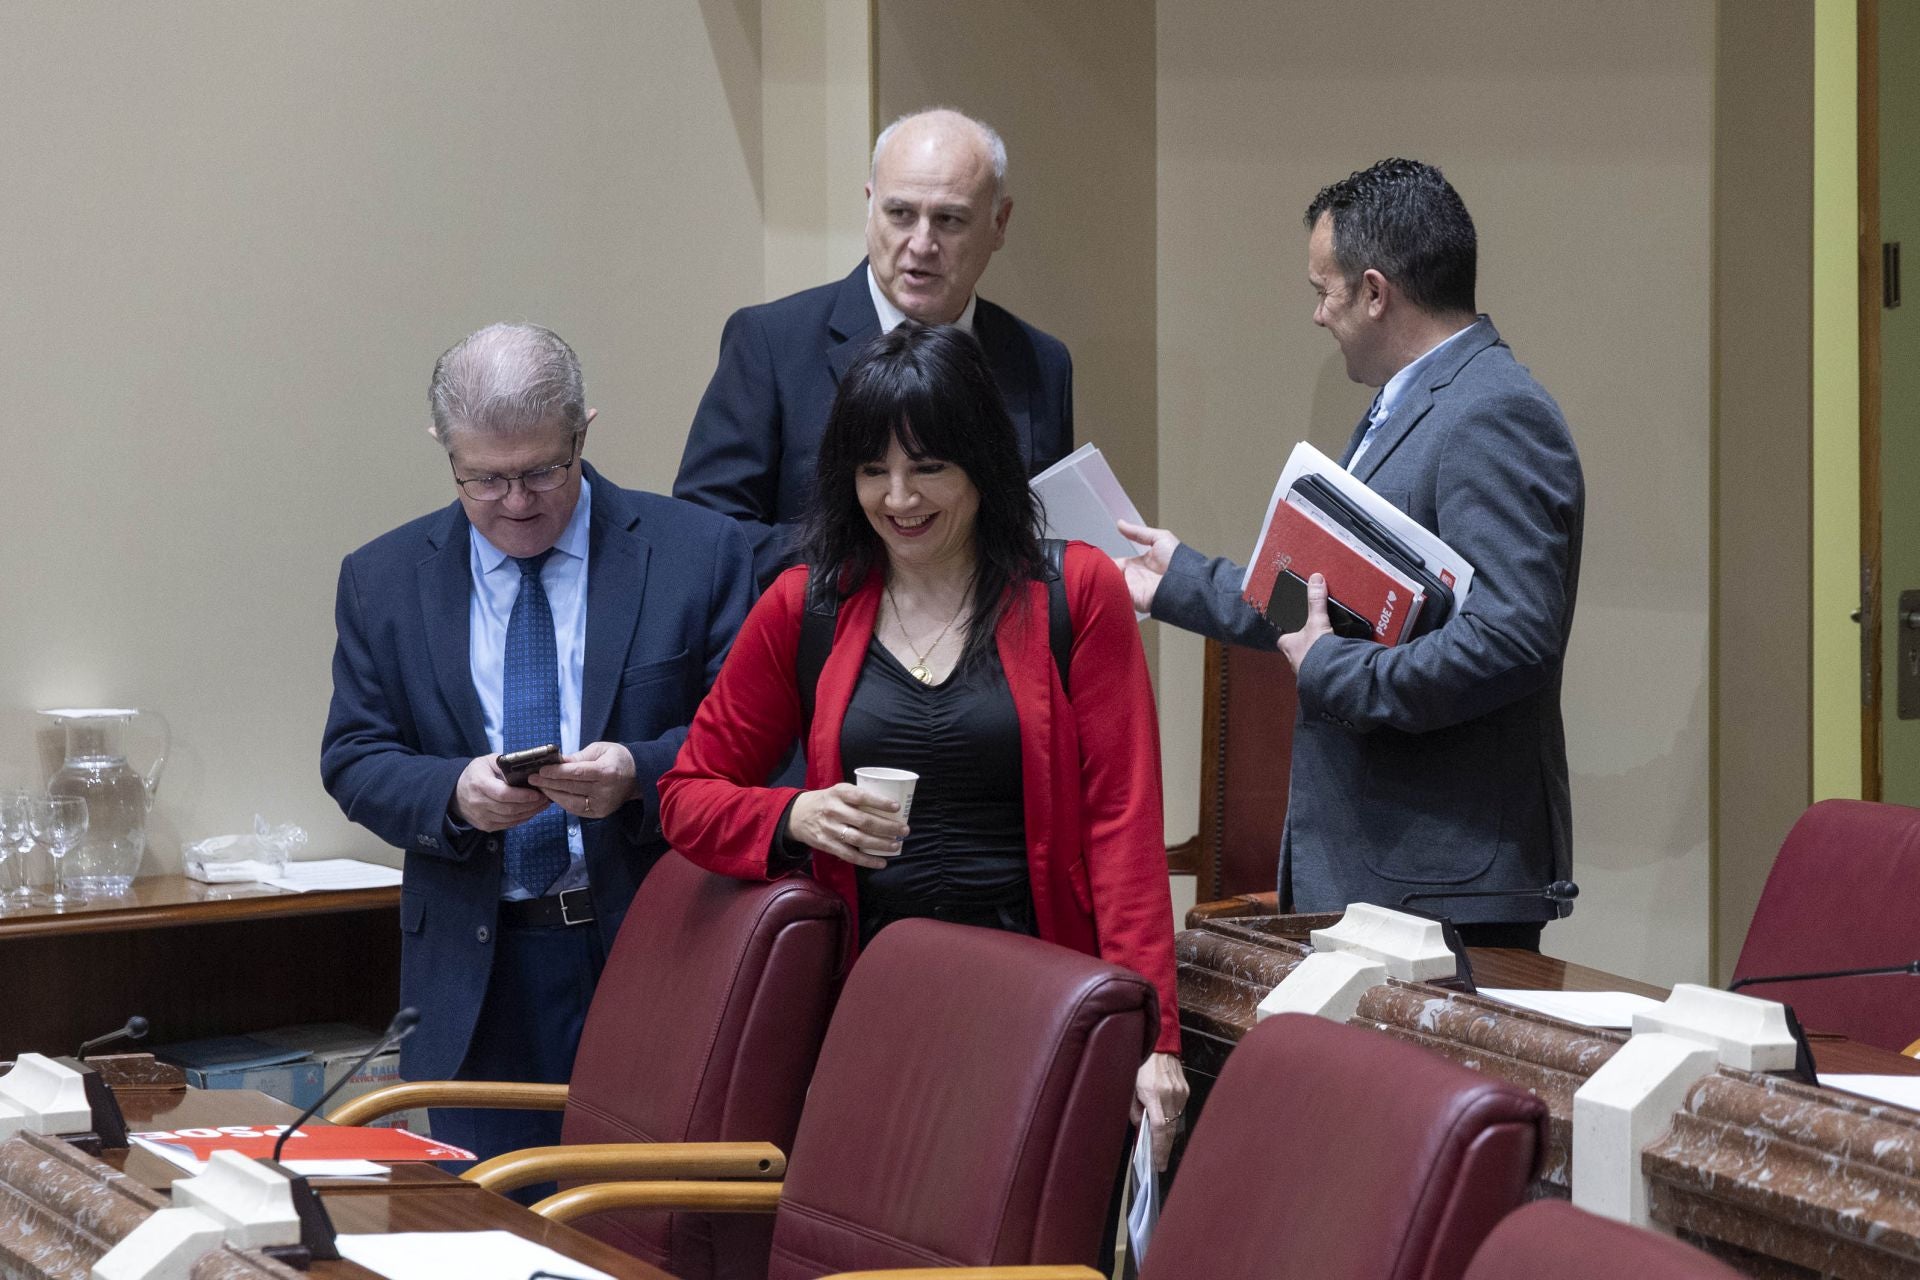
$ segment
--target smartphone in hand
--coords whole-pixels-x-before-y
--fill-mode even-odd
[[[545,765],[557,762],[561,756],[557,744],[545,744],[538,746],[500,755],[497,760],[498,766],[505,781],[511,786],[526,787],[530,776]]]

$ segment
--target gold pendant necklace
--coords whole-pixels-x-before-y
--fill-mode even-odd
[[[914,663],[908,667],[909,674],[924,685],[932,685],[933,675],[927,664],[928,658],[951,630],[965,610],[967,602],[964,598],[949,621],[932,642],[923,649],[918,648],[905,628],[903,615],[891,590],[891,584],[887,583],[884,588],[888,602],[892,606],[896,623],[909,650],[914,653]]]

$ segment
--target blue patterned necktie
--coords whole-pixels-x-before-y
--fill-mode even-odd
[[[553,619],[540,574],[551,550],[532,557],[516,558],[522,577],[507,626],[503,680],[503,751],[510,752],[560,741],[561,723],[557,649]],[[533,818],[505,832],[505,869],[508,876],[534,896],[541,896],[570,863],[564,811],[550,804]]]
[[[1381,392],[1377,393],[1367,413],[1364,433],[1355,449],[1347,466],[1349,473],[1360,463],[1374,439],[1379,427],[1388,415],[1380,413],[1381,403],[1384,393],[1384,387]]]

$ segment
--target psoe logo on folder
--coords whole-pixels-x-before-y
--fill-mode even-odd
[[[1398,599],[1397,591],[1389,589],[1386,599],[1375,625],[1375,634],[1383,638],[1386,636],[1397,605]]]

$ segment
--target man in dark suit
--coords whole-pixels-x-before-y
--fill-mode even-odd
[[[841,281],[735,312],[723,330],[718,364],[690,429],[673,494],[739,520],[753,546],[756,572],[763,586],[789,563],[792,537],[813,493],[817,451],[841,375],[866,342],[908,317],[927,324],[956,324],[971,331],[983,347],[1015,424],[1029,474],[1045,469],[1072,448],[1071,359],[1062,343],[975,294],[975,285],[1004,238],[1013,202],[1006,192],[1006,148],[994,130],[955,111],[938,110],[901,117],[877,139],[868,185],[867,258]]]
[[[1461,611],[1437,630],[1393,648],[1330,634],[1319,576],[1310,582],[1310,618],[1303,630],[1282,636],[1238,595],[1244,570],[1224,559],[1208,560],[1164,530],[1121,526],[1146,552],[1122,561],[1138,608],[1176,625],[1229,641],[1283,649],[1296,671],[1299,694],[1281,885],[1301,911],[1336,911],[1357,900],[1393,906],[1408,892],[1536,889],[1571,873],[1569,781],[1559,696],[1580,564],[1584,495],[1581,467],[1563,415],[1475,307],[1476,236],[1465,206],[1437,169],[1416,162],[1389,159],[1325,188],[1308,207],[1309,280],[1318,297],[1313,320],[1334,334],[1352,380],[1382,389],[1340,460],[1353,474],[1458,550],[1476,570]],[[1538,948],[1542,925],[1557,911],[1543,897],[1430,902],[1459,922],[1469,944]]]
[[[472,335],[440,357],[431,380],[432,435],[446,448],[459,500],[390,532],[345,557],[338,582],[334,692],[320,760],[325,784],[348,817],[404,852],[401,1003],[419,1007],[420,1025],[402,1049],[403,1076],[565,1082],[599,970],[637,886],[663,850],[656,789],[753,596],[750,550],[735,523],[675,499],[618,488],[581,459],[590,420],[576,355],[556,334],[534,325],[496,325]],[[559,1141],[558,1114],[445,1110],[434,1117],[435,1134],[482,1155]],[[562,754],[518,786],[503,777],[498,755],[552,742]]]

